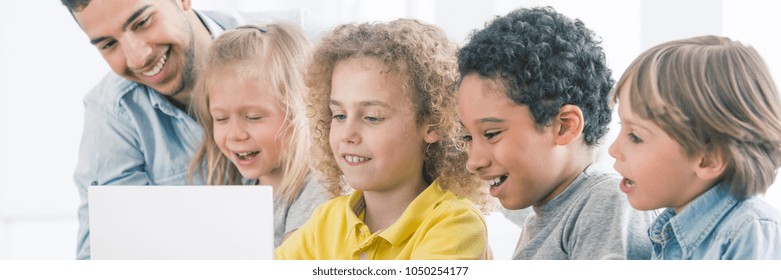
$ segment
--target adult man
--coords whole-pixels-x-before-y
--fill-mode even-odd
[[[80,193],[81,203],[78,212],[80,224],[78,234],[77,259],[90,259],[89,226],[87,188],[91,185],[186,185],[187,168],[192,155],[200,143],[202,131],[196,120],[187,113],[194,80],[197,75],[197,58],[206,51],[212,39],[224,30],[246,22],[269,21],[280,17],[300,23],[300,14],[256,14],[243,16],[193,11],[190,0],[61,0],[90,40],[113,70],[84,99],[85,121],[77,168],[73,178]]]

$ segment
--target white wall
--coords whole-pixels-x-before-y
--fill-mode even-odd
[[[76,213],[78,195],[72,181],[82,123],[81,99],[108,69],[67,11],[58,1],[22,1],[0,0],[0,259],[72,259],[75,253]],[[470,30],[483,27],[484,22],[520,6],[551,5],[568,16],[581,19],[602,38],[610,66],[617,79],[633,58],[646,47],[665,40],[708,33],[719,33],[739,39],[756,47],[765,58],[778,81],[781,74],[781,54],[775,51],[781,48],[781,5],[773,1],[751,0],[687,0],[683,1],[633,0],[624,1],[604,0],[583,1],[575,0],[542,1],[496,0],[410,0],[388,1],[353,0],[299,0],[289,1],[195,0],[195,8],[209,9],[270,10],[306,7],[320,24],[328,25],[355,20],[384,20],[407,16],[419,18],[442,26],[455,41],[463,43]],[[496,232],[491,241],[497,256],[506,256],[516,241]],[[770,189],[767,199],[781,208],[781,187],[775,186]],[[608,170],[613,162],[603,150],[600,154],[600,166]],[[500,222],[492,222],[498,227],[513,228]],[[611,143],[617,128],[606,139]],[[495,248],[500,241],[503,249]]]

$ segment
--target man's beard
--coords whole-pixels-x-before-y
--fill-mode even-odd
[[[181,93],[189,91],[193,87],[193,83],[195,82],[196,73],[194,65],[195,57],[195,42],[193,33],[192,28],[189,28],[189,36],[190,41],[187,48],[184,51],[184,63],[182,71],[182,76],[179,87],[170,92],[164,94],[170,97],[173,97]]]

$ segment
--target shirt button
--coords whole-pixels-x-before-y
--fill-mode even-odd
[[[364,252],[360,252],[359,254],[359,258],[362,260],[366,260],[367,258],[367,254],[364,250]]]

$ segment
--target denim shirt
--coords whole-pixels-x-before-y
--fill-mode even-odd
[[[187,185],[188,166],[194,153],[200,144],[203,132],[198,122],[184,111],[176,107],[157,91],[142,84],[129,81],[110,71],[89,93],[83,101],[85,108],[83,132],[74,179],[81,201],[78,209],[79,227],[77,235],[77,259],[90,259],[88,187],[95,185]],[[202,13],[196,12],[212,35],[216,36],[224,31],[221,26]],[[202,184],[198,180],[199,176],[194,176],[195,184]]]
[[[666,209],[655,221],[648,232],[653,245],[653,259],[781,259],[781,214],[761,198],[753,196],[740,201],[729,193],[727,184],[722,183],[715,186],[695,199],[678,214],[671,208]]]

